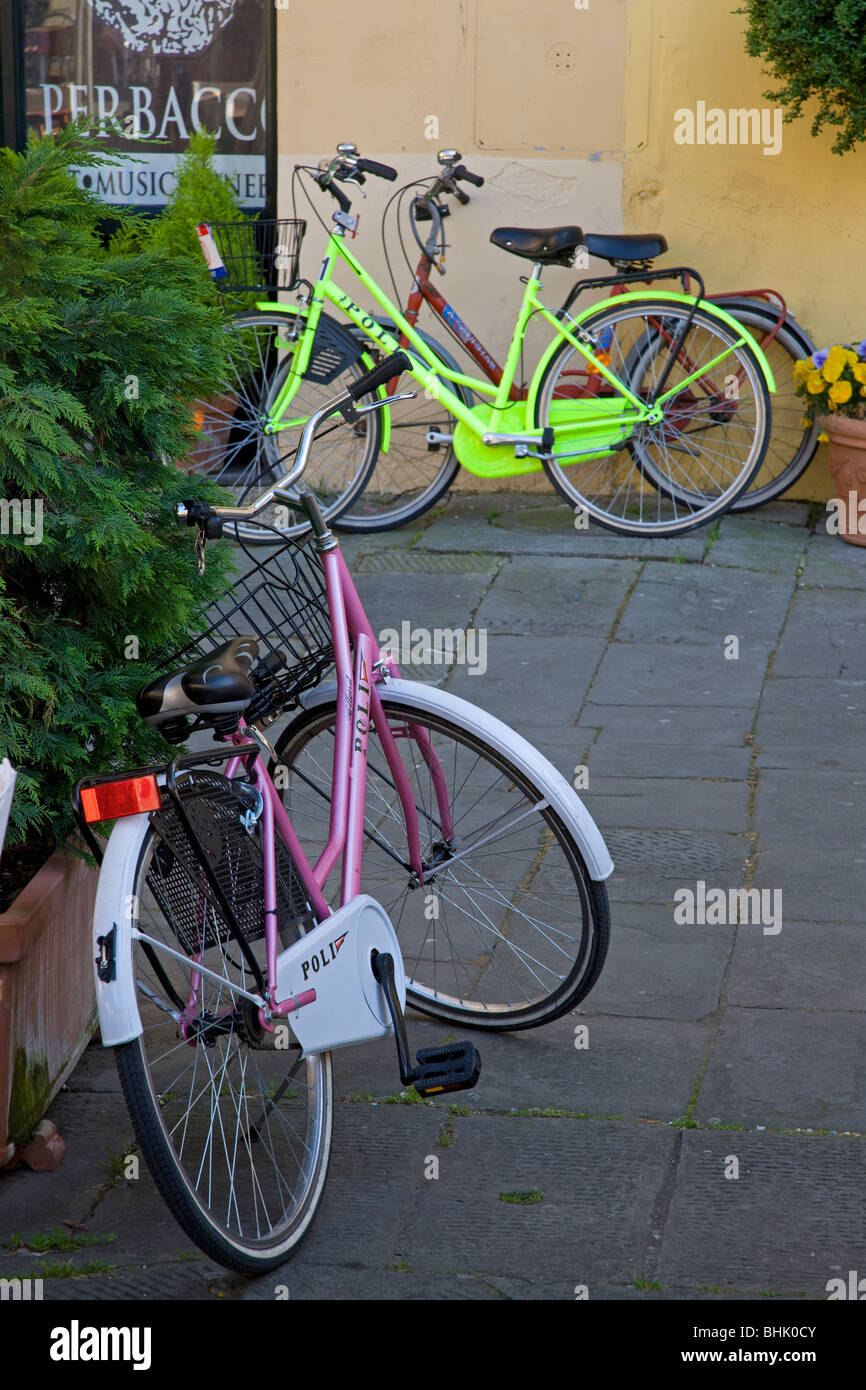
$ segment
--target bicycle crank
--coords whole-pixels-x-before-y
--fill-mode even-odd
[[[371,963],[373,974],[382,987],[394,1030],[401,1080],[404,1085],[413,1085],[417,1093],[423,1097],[475,1087],[480,1074],[481,1064],[480,1055],[472,1044],[465,1041],[439,1047],[418,1050],[416,1057],[416,1066],[410,1068],[408,1042],[404,1018],[396,985],[394,958],[389,952],[374,952]]]

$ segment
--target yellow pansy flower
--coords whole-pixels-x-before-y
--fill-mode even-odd
[[[853,366],[853,374],[856,380],[862,385],[866,384],[866,362],[859,362]]]
[[[793,373],[795,380],[802,381],[814,367],[810,358],[795,361],[793,369]]]
[[[824,389],[825,383],[820,371],[812,370],[806,378],[806,384],[808,392],[812,394],[820,394]]]
[[[841,404],[847,402],[851,398],[853,389],[850,381],[837,381],[830,387],[829,394],[830,401],[837,404]]]
[[[829,437],[825,431],[823,431],[818,434],[817,440],[819,443],[824,442],[829,442]]]
[[[841,374],[844,367],[845,363],[837,358],[834,358],[831,353],[828,357],[822,369],[822,373],[826,382],[832,383],[837,381]]]

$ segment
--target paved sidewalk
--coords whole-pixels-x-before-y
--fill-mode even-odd
[[[676,541],[642,542],[573,529],[571,512],[543,497],[457,496],[418,529],[348,541],[345,548],[374,624],[477,627],[487,632],[487,674],[463,667],[424,673],[505,719],[543,749],[570,780],[579,765],[588,767],[587,802],[615,858],[611,950],[601,980],[580,1011],[540,1030],[479,1040],[484,1066],[478,1089],[448,1104],[401,1105],[392,1049],[376,1044],[335,1055],[336,1138],[326,1195],[308,1242],[280,1274],[249,1282],[203,1260],[172,1221],[146,1174],[127,1182],[110,1159],[128,1152],[131,1134],[111,1057],[93,1046],[49,1112],[68,1142],[67,1159],[54,1176],[17,1171],[0,1179],[0,1241],[73,1223],[105,1241],[66,1257],[78,1277],[47,1279],[46,1298],[274,1298],[280,1284],[292,1299],[573,1299],[578,1285],[593,1299],[826,1298],[827,1280],[866,1270],[866,1027],[862,905],[866,872],[866,553],[807,527],[807,508],[781,504]],[[765,889],[765,925],[676,924],[674,893],[712,887]],[[443,1042],[450,1028],[409,1015],[413,1047]],[[37,1274],[40,1257],[6,1250],[0,1258],[3,1274]],[[544,1195],[536,1205],[503,1204],[499,1192],[534,1188]],[[427,1155],[439,1157],[439,1180],[424,1179]],[[589,1048],[575,1048],[575,1025],[588,1024]],[[112,1269],[81,1277],[88,1260]]]

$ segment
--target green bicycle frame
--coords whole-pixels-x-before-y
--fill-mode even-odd
[[[537,457],[515,456],[515,446],[539,444],[545,432],[535,424],[537,396],[548,364],[565,340],[585,359],[589,369],[607,382],[616,396],[556,402],[558,418],[553,422],[557,439],[576,446],[558,457],[580,457],[611,452],[639,424],[660,422],[664,403],[710,371],[740,346],[747,345],[757,358],[770,391],[776,390],[771,370],[762,350],[745,328],[717,305],[701,301],[701,308],[733,329],[736,341],[709,362],[705,362],[648,406],[581,340],[580,327],[583,320],[609,307],[619,308],[636,301],[678,302],[691,308],[695,299],[679,293],[628,292],[569,316],[568,327],[540,300],[540,266],[535,264],[528,278],[499,385],[451,369],[444,365],[347,247],[343,229],[330,232],[327,250],[307,307],[266,302],[258,303],[259,310],[306,316],[305,328],[298,336],[293,363],[272,405],[265,433],[303,426],[307,417],[290,418],[286,415],[309,365],[316,331],[325,300],[334,304],[347,318],[389,354],[401,346],[399,340],[360,306],[330,277],[335,258],[340,257],[407,340],[416,358],[409,372],[427,392],[458,420],[454,448],[461,463],[477,475],[491,477],[511,476],[540,469]],[[555,335],[536,367],[525,400],[508,401],[529,319],[536,313],[549,323]],[[493,398],[471,408],[449,390],[444,381],[462,385],[478,395]]]

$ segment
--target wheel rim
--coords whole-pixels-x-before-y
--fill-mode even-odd
[[[407,736],[406,713],[386,706],[419,813],[422,858],[433,876],[420,890],[412,885],[399,802],[375,731],[371,730],[362,888],[378,899],[390,914],[403,952],[409,998],[415,1006],[439,1016],[473,1016],[479,1023],[551,1014],[589,972],[594,942],[584,872],[569,838],[548,806],[534,811],[541,798],[506,761],[451,724],[425,715],[422,722],[440,759],[454,810],[454,835],[443,834],[430,773],[416,742]],[[285,805],[305,849],[314,858],[326,839],[333,749],[333,712],[319,715],[277,754],[286,770]]]
[[[757,362],[742,350],[735,350],[692,385],[683,388],[665,404],[661,423],[638,426],[625,444],[602,457],[568,464],[552,461],[547,468],[562,493],[606,527],[628,534],[676,534],[723,512],[742,491],[757,468],[766,442],[767,421],[764,389]],[[643,400],[658,387],[669,352],[659,350],[660,341],[674,339],[687,316],[688,308],[664,304],[660,330],[661,307],[637,304],[626,310],[612,310],[588,321],[585,326],[603,340],[611,369]],[[665,392],[676,387],[685,377],[731,347],[733,333],[699,311],[664,384]],[[539,419],[546,420],[554,402],[598,393],[602,398],[612,393],[599,376],[588,374],[583,357],[574,349],[565,350],[543,385],[539,400]],[[735,379],[737,399],[725,397],[726,379]]]
[[[451,443],[445,442],[432,449],[427,440],[428,430],[453,436],[457,420],[438,401],[427,398],[426,393],[419,393],[414,402],[402,402],[391,417],[391,434],[388,452],[380,452],[361,498],[341,516],[337,528],[349,531],[375,530],[384,525],[395,526],[424,513],[450,485],[459,467]],[[472,396],[463,388],[442,378],[441,384],[455,393],[460,401],[471,408]],[[440,345],[421,334],[432,350],[442,354],[448,367],[458,370],[457,363],[447,357]],[[396,335],[397,329],[388,320],[382,324]]]
[[[792,370],[794,361],[807,357],[814,350],[812,344],[784,322],[771,342],[762,341],[775,326],[777,316],[772,309],[722,304],[734,317],[753,332],[768,359],[777,387],[772,399],[771,426],[767,450],[759,469],[746,490],[732,505],[731,511],[748,510],[777,498],[802,476],[817,451],[818,427],[814,421],[804,426],[804,401],[798,396]]]
[[[193,402],[197,433],[186,462],[189,471],[211,477],[234,492],[243,505],[251,504],[289,469],[289,456],[299,442],[301,424],[267,435],[262,427],[291,367],[293,353],[274,346],[274,339],[287,332],[288,318],[260,315],[229,322],[229,370],[223,389],[208,401]],[[318,437],[303,482],[316,494],[326,519],[339,515],[362,490],[379,448],[380,428],[377,418],[365,417],[331,435]],[[284,418],[303,422],[322,405],[363,374],[363,368],[352,363],[326,383],[302,379]],[[247,540],[268,540],[260,526],[273,527],[284,536],[301,535],[309,526],[306,516],[284,503],[276,503],[261,512],[257,525],[240,524],[234,529]]]
[[[184,1038],[172,1012],[189,994],[191,969],[160,951],[153,952],[165,979],[161,979],[140,941],[133,941],[133,969],[143,1031],[138,1043],[153,1115],[159,1119],[163,1147],[202,1221],[221,1239],[251,1256],[287,1249],[299,1239],[314,1214],[327,1166],[331,1099],[329,1058],[314,1055],[303,1060],[290,1029],[272,1039],[257,1032],[255,1009],[244,1006],[244,1018],[231,1017],[239,1001],[230,984],[255,991],[253,979],[234,940],[217,941],[204,952],[203,964],[221,976],[221,984],[202,975],[192,1043]],[[213,909],[153,837],[145,847],[139,872],[138,925],[143,932],[177,950],[190,921],[215,921]],[[264,940],[250,947],[262,965],[264,961]]]

